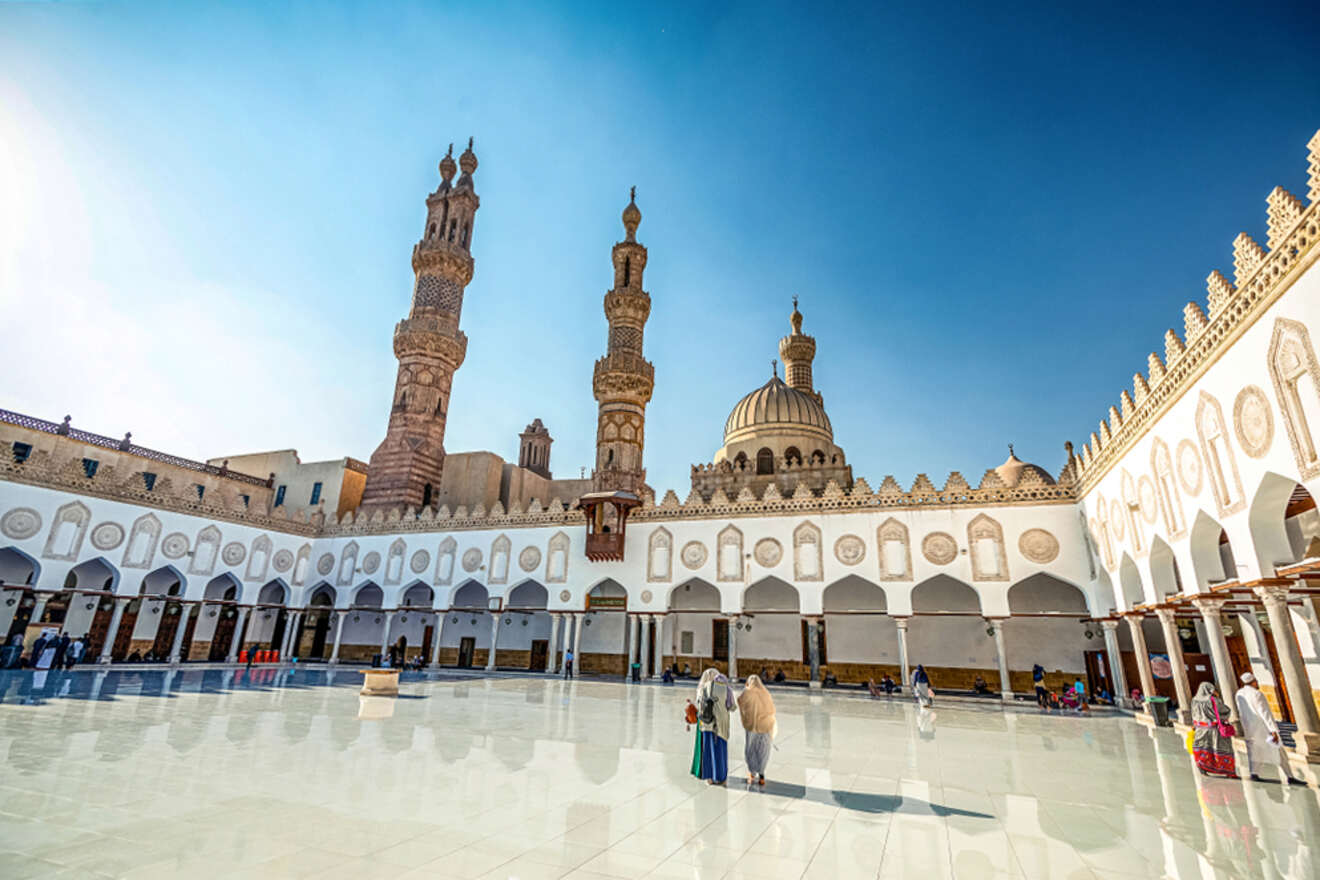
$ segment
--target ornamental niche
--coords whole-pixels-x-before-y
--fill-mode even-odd
[[[730,524],[719,533],[717,540],[717,581],[724,582],[735,582],[743,579],[743,537],[741,531],[734,526]]]
[[[669,582],[672,577],[672,553],[673,539],[671,533],[661,526],[652,532],[649,539],[647,574],[647,582]]]
[[[823,559],[822,538],[820,528],[809,522],[803,522],[793,532],[794,552],[794,576],[797,581],[818,582],[823,580]]]
[[[972,565],[973,581],[1007,581],[1009,577],[1004,544],[1002,527],[997,521],[985,514],[980,514],[969,523],[967,533]]]
[[[392,542],[387,552],[384,580],[386,585],[397,585],[402,581],[404,561],[406,554],[406,542],[400,538]]]
[[[91,514],[90,509],[80,502],[74,501],[61,506],[57,511],[42,553],[42,558],[65,561],[74,561],[77,557],[90,522]],[[21,516],[18,523],[20,527],[29,528]],[[37,517],[38,524],[41,517]]]
[[[491,549],[488,575],[490,584],[507,584],[508,574],[511,551],[511,540],[505,535],[501,534],[493,541]]]
[[[447,586],[451,584],[454,570],[456,549],[456,540],[451,536],[445,538],[438,547],[436,561],[436,567],[434,575],[434,584],[442,586]]]
[[[906,581],[912,579],[912,562],[908,527],[895,518],[889,517],[877,530],[877,539],[879,572],[881,581]]]
[[[1313,433],[1312,422],[1320,408],[1320,369],[1313,351],[1307,328],[1299,322],[1280,318],[1276,320],[1269,352],[1269,370],[1296,462],[1303,478],[1310,478],[1320,474],[1320,451]]]
[[[150,568],[162,529],[161,521],[153,514],[148,513],[138,518],[133,524],[129,533],[128,542],[122,560],[123,567],[141,569]]]

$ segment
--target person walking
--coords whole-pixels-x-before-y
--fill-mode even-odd
[[[32,668],[36,668],[38,661],[42,654],[46,646],[47,641],[49,641],[48,630],[43,630],[34,642],[32,646],[32,650],[29,665]]]
[[[57,669],[65,665],[65,657],[72,641],[66,632],[61,632],[56,643],[56,650],[53,663],[53,667]]]
[[[1301,785],[1306,784],[1291,774],[1288,758],[1280,738],[1277,723],[1267,700],[1256,684],[1256,678],[1250,671],[1240,676],[1242,686],[1237,693],[1235,701],[1243,727],[1243,734],[1247,748],[1248,773],[1251,780],[1262,781],[1257,772],[1261,764],[1272,763],[1278,766],[1279,776],[1290,784]]]
[[[730,725],[729,713],[737,708],[727,677],[714,668],[708,668],[703,673],[698,683],[696,704],[702,743],[700,776],[713,786],[727,783],[728,766],[727,747]]]
[[[85,634],[84,636],[72,642],[69,648],[66,652],[66,668],[70,669],[80,661],[85,653],[89,644],[89,637]]]
[[[1039,707],[1043,710],[1048,710],[1049,706],[1048,692],[1044,685],[1045,669],[1039,664],[1034,664],[1032,672],[1034,688],[1037,702]]]
[[[1223,719],[1229,716],[1213,684],[1206,680],[1200,686],[1191,704],[1192,732],[1192,754],[1199,771],[1204,774],[1223,776],[1238,779],[1232,742],[1233,728]]]
[[[744,756],[747,767],[749,784],[765,785],[765,771],[770,755],[773,739],[777,731],[777,724],[773,699],[758,675],[752,674],[746,680],[746,686],[737,699],[738,712],[745,732],[745,747]]]
[[[927,707],[933,705],[933,689],[923,665],[919,664],[912,675],[912,685],[913,693],[920,706]]]
[[[564,654],[564,678],[573,678],[573,673],[574,655],[571,648],[566,648]]]

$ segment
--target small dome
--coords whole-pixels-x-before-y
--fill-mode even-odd
[[[1018,486],[1025,474],[1031,472],[1038,476],[1045,485],[1054,485],[1055,481],[1047,471],[1033,464],[1023,462],[1016,457],[1011,444],[1009,445],[1009,458],[994,470],[1006,487],[1011,488]]]
[[[622,213],[622,220],[626,233],[626,239],[634,242],[636,230],[641,221],[642,215],[635,203],[635,187],[632,187],[630,194],[630,201]]]
[[[790,387],[776,375],[764,385],[745,396],[736,404],[726,422],[724,438],[726,446],[732,442],[755,434],[758,427],[797,427],[808,433],[818,435],[832,442],[832,426],[821,404],[815,396]]]

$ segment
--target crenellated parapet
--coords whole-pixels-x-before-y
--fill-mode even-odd
[[[1134,374],[1132,395],[1121,391],[1119,406],[1112,406],[1081,451],[1078,480],[1082,495],[1089,491],[1181,396],[1186,392],[1242,333],[1248,328],[1320,257],[1320,206],[1320,131],[1308,143],[1308,204],[1279,186],[1266,197],[1268,238],[1264,248],[1244,231],[1233,240],[1233,282],[1217,269],[1208,274],[1206,306],[1190,301],[1183,309],[1183,337],[1172,328],[1165,332],[1163,358],[1153,351],[1148,357],[1146,375]]]

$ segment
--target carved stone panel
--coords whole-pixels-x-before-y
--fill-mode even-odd
[[[96,549],[104,551],[112,550],[121,545],[125,537],[125,530],[119,523],[107,521],[99,524],[92,529],[90,540],[92,544]]]
[[[288,572],[294,566],[294,557],[293,553],[286,549],[281,549],[274,554],[272,564],[275,570],[280,573]]]
[[[161,520],[153,514],[145,514],[134,521],[129,533],[121,565],[126,568],[146,569],[151,567],[162,528]]]
[[[470,548],[463,553],[461,560],[463,570],[470,573],[475,571],[480,567],[483,557],[482,551],[478,548]]]
[[[1032,528],[1023,532],[1019,539],[1019,549],[1022,555],[1030,561],[1039,564],[1046,564],[1052,562],[1058,557],[1060,546],[1058,541],[1053,534],[1042,528]]]
[[[753,551],[754,557],[758,564],[764,567],[773,567],[779,564],[782,558],[782,545],[776,539],[767,537],[759,540],[756,544]]]
[[[421,574],[426,571],[430,564],[430,552],[424,549],[419,549],[412,555],[409,565],[411,571],[415,574]]]
[[[704,544],[699,541],[690,541],[684,545],[681,554],[681,559],[685,567],[691,570],[696,570],[704,565],[709,555]]]
[[[335,562],[335,557],[330,553],[324,553],[319,558],[317,564],[317,570],[318,574],[325,576],[329,575],[333,569]]]
[[[73,501],[61,506],[57,511],[49,532],[42,554],[42,558],[65,561],[75,561],[81,549],[81,545],[89,526],[91,517],[90,508],[78,501]]]
[[[924,537],[922,543],[922,553],[928,562],[935,565],[946,565],[950,563],[956,558],[958,550],[956,540],[950,535],[944,532],[933,532]]]
[[[803,522],[793,532],[794,552],[794,576],[796,581],[815,582],[823,581],[823,543],[820,529],[811,522]]]
[[[651,532],[648,543],[647,582],[662,583],[669,582],[672,577],[672,555],[673,541],[672,534],[662,526]]]
[[[224,546],[221,554],[221,558],[224,563],[229,566],[236,566],[242,563],[246,557],[247,551],[243,544],[237,541],[232,541]]]
[[[1245,454],[1252,458],[1262,458],[1268,453],[1274,438],[1274,430],[1273,417],[1269,402],[1262,390],[1254,385],[1248,385],[1239,392],[1234,402],[1234,420],[1236,436]]]
[[[1189,495],[1194,497],[1200,494],[1203,486],[1203,470],[1200,455],[1194,444],[1189,439],[1182,439],[1177,446],[1177,470],[1182,489]]]
[[[904,581],[912,579],[912,560],[908,527],[895,517],[889,517],[877,530],[877,557],[881,581]]]
[[[519,555],[519,566],[525,572],[533,572],[540,564],[542,557],[541,551],[538,547],[529,545],[522,550]]]
[[[840,537],[836,542],[834,548],[835,555],[839,562],[849,566],[856,565],[863,561],[866,553],[866,545],[860,537],[851,534]]]
[[[161,543],[161,554],[169,559],[180,559],[188,553],[189,547],[189,541],[186,535],[180,532],[175,532],[165,536]]]
[[[362,557],[361,568],[364,574],[371,575],[375,573],[379,568],[381,561],[381,556],[379,552],[375,551],[370,551]]]
[[[35,509],[24,507],[9,509],[0,520],[0,533],[13,540],[25,540],[35,535],[40,531],[42,524],[42,518]]]

